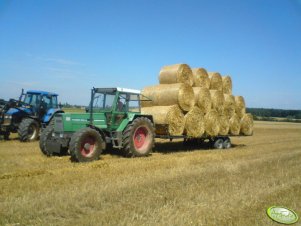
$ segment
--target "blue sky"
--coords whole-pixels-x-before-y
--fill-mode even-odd
[[[122,87],[140,89],[146,86],[158,83],[158,73],[163,65],[179,63],[186,63],[193,67],[203,67],[210,71],[217,71],[224,75],[228,74],[232,76],[233,84],[233,94],[244,96],[249,107],[259,107],[293,109],[301,109],[301,0],[235,0],[231,1],[211,0],[204,1],[200,0],[129,0],[125,1],[117,0],[47,0],[25,0],[0,0],[0,98],[18,97],[21,89],[39,89],[60,93],[60,101],[75,104],[88,104],[91,87]]]

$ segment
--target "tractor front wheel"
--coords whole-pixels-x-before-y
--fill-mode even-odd
[[[54,153],[60,155],[66,155],[69,148],[63,147],[60,144],[59,145],[57,140],[53,139],[52,134],[54,131],[54,123],[52,119],[45,129],[42,130],[39,143],[40,149],[43,154],[49,157],[50,155],[51,157]]]
[[[22,142],[31,141],[37,140],[39,136],[39,132],[40,128],[39,123],[35,120],[31,118],[24,118],[21,122],[18,129],[19,140]]]
[[[135,157],[135,156],[139,157],[146,156],[150,154],[154,145],[154,128],[153,124],[148,118],[144,117],[137,117],[132,123],[127,126],[123,133],[123,149],[125,153],[126,156],[131,157]]]
[[[72,135],[70,142],[70,150],[71,158],[73,161],[80,162],[88,162],[96,160],[98,160],[103,150],[103,142],[104,142],[100,134],[96,130],[89,128],[83,128]]]

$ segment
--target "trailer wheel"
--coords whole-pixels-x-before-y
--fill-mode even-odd
[[[223,145],[224,141],[222,138],[216,138],[213,142],[213,147],[216,149],[223,149]]]
[[[123,133],[123,149],[127,157],[135,157],[135,156],[139,157],[146,156],[150,154],[154,145],[154,128],[153,124],[148,118],[144,117],[137,117],[132,123],[127,126]]]
[[[19,126],[18,131],[19,138],[21,142],[32,141],[37,140],[39,136],[39,132],[40,128],[39,123],[35,120],[31,118],[24,118],[21,122]]]
[[[90,162],[96,160],[98,160],[103,150],[103,142],[104,142],[100,134],[95,130],[88,127],[89,128],[84,128],[80,130],[73,134],[74,135],[71,137],[70,146],[71,161],[82,162]]]
[[[226,137],[223,142],[223,147],[224,149],[228,149],[231,148],[231,141],[229,137]]]

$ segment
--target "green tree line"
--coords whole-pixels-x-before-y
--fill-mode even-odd
[[[291,119],[301,119],[301,110],[291,110],[277,109],[259,108],[246,108],[247,112],[250,113],[256,117],[267,118],[275,117]]]

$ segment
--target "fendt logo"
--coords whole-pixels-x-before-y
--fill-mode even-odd
[[[298,216],[294,211],[289,209],[285,207],[277,206],[273,206],[267,209],[267,215],[273,220],[279,223],[286,224],[288,224],[287,225],[296,223],[298,220]]]

